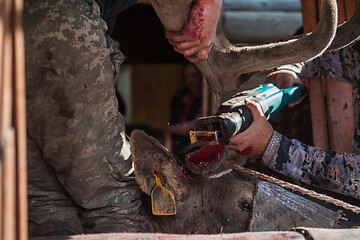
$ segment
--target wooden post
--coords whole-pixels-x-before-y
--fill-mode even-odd
[[[325,150],[334,150],[338,152],[350,152],[352,140],[355,128],[353,116],[352,95],[352,87],[350,83],[346,83],[335,81],[329,81],[325,79],[317,78],[312,78],[309,83],[310,106],[312,118],[313,135],[314,145],[322,148]],[[309,0],[302,0],[303,18],[305,32],[310,32],[314,30],[316,26],[320,9],[321,0],[317,0],[316,2]],[[347,20],[352,16],[356,6],[356,0],[338,0],[338,20],[340,24]]]
[[[0,0],[0,240],[2,240],[3,224],[3,215],[4,217],[3,210],[3,161],[4,157],[3,152],[3,148],[1,144],[1,140],[2,132],[1,128],[2,124],[3,108],[4,103],[3,98],[3,80],[2,82],[3,74],[3,59],[4,35],[4,29],[5,13],[4,15],[5,4],[4,0]]]
[[[354,109],[352,98],[352,87],[351,83],[345,82],[327,80],[326,83],[327,99],[326,97],[328,112],[329,135],[330,147],[331,149],[337,152],[351,152],[352,148],[352,142],[355,130]],[[352,16],[356,6],[356,0],[338,0],[338,8],[339,14],[338,18],[339,24],[341,24]]]
[[[26,149],[25,82],[25,74],[24,41],[22,26],[22,0],[0,0],[0,240],[13,240],[17,239],[26,240],[28,235],[27,230],[27,209]]]
[[[354,11],[356,8],[356,0],[345,0],[344,3],[345,8],[345,12],[346,20],[349,20],[352,16],[354,12]]]
[[[27,205],[27,170],[26,139],[26,105],[25,82],[25,50],[24,35],[22,23],[23,0],[13,0],[13,25],[14,31],[13,35],[14,55],[13,65],[14,73],[14,112],[16,135],[16,166],[17,186],[16,190],[17,222],[17,240],[28,240],[28,221],[27,214],[28,210]]]
[[[325,105],[325,95],[322,78],[310,78],[309,81],[309,95],[312,124],[313,138],[314,146],[322,147],[325,151],[329,149],[329,144],[327,128],[326,103]],[[311,0],[302,0],[303,25],[305,33],[311,32],[316,28],[318,20],[318,16],[319,8],[321,1],[319,0],[315,1]]]
[[[15,228],[16,224],[15,215],[16,211],[15,206],[15,200],[16,202],[15,193],[16,184],[15,177],[15,147],[13,130],[12,125],[12,105],[13,101],[12,90],[13,71],[12,66],[12,52],[13,48],[12,39],[11,19],[12,13],[12,1],[5,1],[4,6],[4,45],[2,59],[3,68],[1,77],[3,86],[2,101],[2,110],[1,117],[2,119],[0,129],[0,139],[3,149],[3,180],[2,191],[3,203],[2,237],[3,240],[14,240],[16,236]]]

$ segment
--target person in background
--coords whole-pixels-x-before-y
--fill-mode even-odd
[[[271,73],[266,80],[275,84],[281,88],[288,87],[300,83],[306,78],[316,76],[324,75],[326,79],[348,82],[353,85],[353,103],[355,107],[354,115],[358,119],[353,138],[352,151],[339,153],[332,151],[325,151],[320,148],[307,145],[295,139],[289,139],[275,131],[258,108],[256,104],[252,102],[246,102],[246,104],[251,110],[254,120],[251,126],[245,131],[232,137],[230,141],[229,148],[237,151],[240,155],[247,156],[255,156],[260,157],[259,164],[274,170],[297,181],[337,193],[355,198],[360,200],[360,133],[359,110],[360,105],[359,101],[360,71],[360,40],[350,46],[339,50],[335,52],[325,53],[319,57],[307,62],[294,65],[289,65],[281,67],[278,71]],[[350,122],[347,124],[354,124],[354,122]]]
[[[193,63],[188,63],[184,66],[183,73],[183,86],[175,95],[171,103],[171,118],[169,124],[165,129],[164,134],[164,146],[174,153],[180,158],[184,158],[180,151],[188,145],[190,144],[189,134],[189,130],[195,128],[195,120],[201,116],[202,110],[202,75],[198,68]]]
[[[123,116],[119,113],[114,88],[114,79],[117,79],[124,57],[109,36],[113,29],[116,15],[137,1],[129,0],[24,0],[24,18],[26,79],[28,174],[28,215],[30,236],[61,235],[114,232],[152,232],[152,226],[146,215],[142,213],[140,194],[140,190],[133,177],[133,165],[130,154],[130,146],[125,137],[125,125]],[[196,24],[202,23],[201,29],[193,22],[185,24],[184,29],[189,30],[198,29],[197,35],[192,35],[187,31],[168,34],[168,39],[186,54],[196,55],[191,61],[205,60],[215,39],[216,25],[221,8],[222,0],[196,0],[191,12]],[[199,16],[192,12],[202,7],[204,15]]]

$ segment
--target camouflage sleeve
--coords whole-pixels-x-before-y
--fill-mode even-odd
[[[351,82],[355,80],[351,80],[357,75],[352,74],[352,67],[358,65],[354,62],[358,59],[354,54],[354,51],[348,48],[345,48],[335,52],[329,52],[325,53],[319,57],[313,59],[305,62],[281,66],[276,69],[278,70],[285,69],[290,70],[298,74],[302,79],[314,77],[325,76],[327,80],[331,80]]]
[[[343,153],[339,154],[333,151],[325,151],[320,148],[306,145],[294,139],[288,139],[275,131],[268,144],[261,159],[262,164],[282,174],[290,177],[301,182],[328,190],[360,199],[360,155],[348,153]]]

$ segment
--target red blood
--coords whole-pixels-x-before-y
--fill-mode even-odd
[[[202,35],[204,34],[202,32],[204,28],[203,24],[204,22],[203,16],[204,8],[201,8],[196,11],[198,12],[192,12],[190,16],[190,20],[189,24],[186,29],[185,27],[184,33],[191,37],[192,38],[196,38],[200,40],[201,43],[206,37]]]
[[[211,145],[202,148],[194,152],[187,157],[187,161],[192,164],[200,168],[201,169],[203,169],[209,165],[220,159],[220,154],[226,151],[226,145]]]
[[[190,175],[187,174],[183,171],[181,171],[179,175],[179,177],[186,181],[188,183],[190,183],[195,182],[195,178],[194,180]]]
[[[235,151],[239,154],[244,155],[252,154],[251,153],[253,149],[253,148],[254,147],[250,146],[248,147],[242,151],[239,150]]]

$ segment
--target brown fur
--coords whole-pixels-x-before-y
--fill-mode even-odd
[[[134,130],[131,136],[131,149],[135,166],[135,177],[141,188],[148,196],[155,185],[154,172],[160,177],[162,184],[174,194],[176,200],[177,212],[176,216],[152,216],[152,220],[154,228],[157,232],[180,233],[186,234],[195,233],[215,233],[226,232],[226,233],[247,231],[251,213],[251,209],[256,183],[253,178],[247,175],[234,172],[228,173],[218,178],[212,178],[198,175],[194,175],[178,164],[175,157],[155,139],[145,134],[142,130]]]

